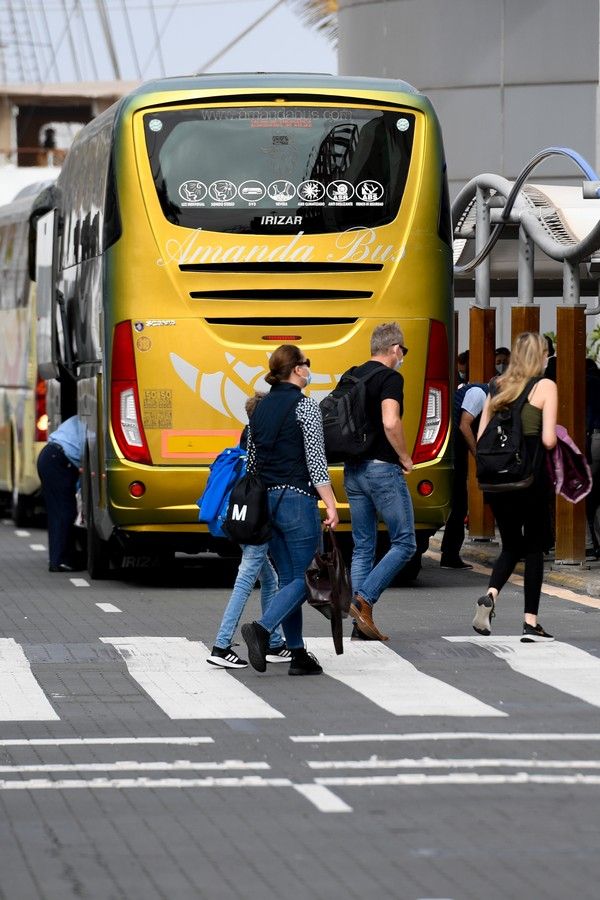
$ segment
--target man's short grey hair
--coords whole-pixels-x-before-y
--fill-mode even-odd
[[[371,338],[371,356],[384,355],[391,347],[398,344],[404,345],[404,337],[402,331],[397,323],[386,323],[377,326],[373,331]]]

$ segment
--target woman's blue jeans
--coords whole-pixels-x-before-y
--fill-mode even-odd
[[[354,592],[359,594],[372,605],[376,602],[381,594],[416,551],[416,544],[412,501],[401,467],[392,463],[370,460],[356,464],[345,463],[344,484],[350,507],[354,547],[351,566],[351,578]],[[375,566],[378,516],[387,526],[391,547]]]
[[[279,586],[277,575],[268,557],[268,543],[258,545],[243,545],[242,556],[231,596],[225,609],[214,645],[224,650],[230,646],[243,611],[257,580],[260,579],[261,593],[261,608],[264,615]],[[278,628],[271,633],[270,650],[281,646],[285,643],[282,630]]]
[[[281,623],[283,628],[288,649],[303,648],[302,621],[302,605],[307,595],[304,575],[321,542],[321,523],[316,499],[288,488],[269,491],[269,506],[273,528],[269,549],[279,575],[280,590],[276,594],[258,623],[271,633]]]

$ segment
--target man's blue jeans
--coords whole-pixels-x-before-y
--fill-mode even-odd
[[[413,507],[409,491],[401,467],[392,463],[371,460],[355,464],[345,463],[344,484],[350,507],[354,547],[351,566],[352,589],[372,605],[376,602],[381,594],[416,551]],[[383,558],[375,565],[378,516],[387,526],[391,546]]]
[[[307,595],[304,575],[320,544],[321,536],[321,523],[316,499],[288,488],[269,492],[269,505],[273,526],[273,532],[269,548],[279,575],[280,589],[259,621],[260,625],[271,632],[282,623],[288,649],[303,648],[302,621],[302,605]]]
[[[225,609],[214,645],[224,650],[230,646],[241,616],[250,595],[258,578],[261,586],[261,609],[264,614],[278,589],[278,580],[277,575],[267,556],[268,544],[258,545],[243,545],[242,556],[231,596]],[[270,648],[274,649],[283,645],[285,640],[279,627],[271,634]]]

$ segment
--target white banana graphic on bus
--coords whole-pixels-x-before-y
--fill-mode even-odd
[[[170,352],[171,363],[178,377],[209,406],[226,417],[237,420],[242,424],[246,424],[245,402],[256,391],[267,391],[271,388],[264,379],[268,371],[268,361],[270,354],[266,353],[266,365],[251,366],[231,353],[225,353],[225,370],[208,373],[201,370],[198,366],[175,353]],[[318,402],[333,389],[340,376],[312,372],[312,383],[307,393]],[[320,390],[317,385],[324,386]]]

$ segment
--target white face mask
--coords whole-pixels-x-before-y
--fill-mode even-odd
[[[399,370],[402,366],[404,362],[404,358],[399,358],[394,366],[395,370]]]
[[[496,371],[499,375],[503,374],[506,370],[507,366],[508,365],[504,363],[500,363],[495,366]]]
[[[305,387],[309,386],[312,380],[312,375],[309,368],[305,377],[306,378],[306,382]]]

